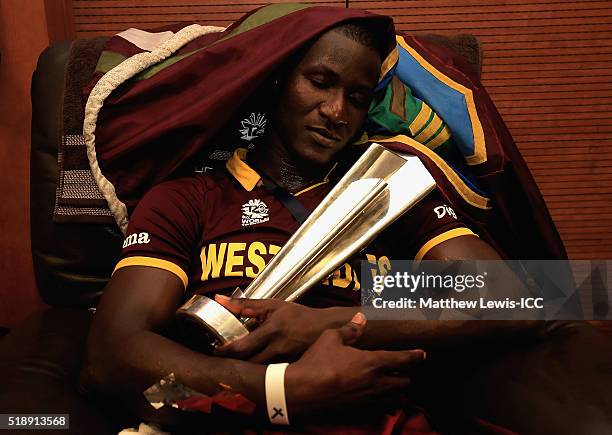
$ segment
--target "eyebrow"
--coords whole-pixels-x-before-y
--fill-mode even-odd
[[[313,69],[317,69],[321,70],[321,72],[325,74],[329,74],[332,78],[337,79],[341,78],[339,74],[324,63],[318,63],[313,66]],[[353,87],[358,91],[363,92],[373,92],[376,85],[370,86],[362,84],[357,84]]]

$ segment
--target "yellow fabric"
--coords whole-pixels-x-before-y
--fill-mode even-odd
[[[425,126],[432,114],[432,109],[426,104],[422,102],[420,111],[412,122],[409,127],[409,131],[413,136]]]
[[[247,191],[252,191],[261,178],[259,174],[244,161],[246,157],[247,151],[245,148],[238,148],[226,163],[226,168]]]
[[[431,239],[422,246],[417,253],[415,257],[415,261],[419,261],[434,247],[446,241],[456,237],[469,235],[479,237],[470,230],[471,229],[465,228],[456,228],[445,232]]]
[[[379,79],[379,81],[383,79],[386,74],[390,71],[392,67],[396,65],[399,59],[399,52],[396,46],[389,54],[383,62],[381,69],[381,73]]]
[[[130,266],[143,266],[152,267],[168,271],[176,275],[181,281],[184,287],[187,288],[188,282],[188,277],[185,271],[175,264],[169,261],[150,257],[138,256],[128,257],[121,260],[115,267],[113,273],[119,269]]]
[[[226,163],[226,166],[231,175],[248,191],[252,191],[261,179],[261,176],[245,162],[247,151],[245,148],[238,148]],[[336,168],[337,164],[336,162],[321,182],[312,185],[292,195],[296,196],[329,182],[330,173]]]
[[[439,134],[433,139],[424,145],[433,150],[448,140],[451,136],[450,129],[446,125]]]
[[[442,126],[443,122],[441,118],[435,114],[434,115],[431,121],[423,131],[422,131],[414,138],[417,142],[424,143],[431,139],[434,135]]]
[[[310,190],[327,183],[329,182],[329,177],[332,172],[336,167],[338,163],[335,163],[328,173],[327,173],[322,181],[318,183],[312,185],[294,194],[294,196],[297,196]]]

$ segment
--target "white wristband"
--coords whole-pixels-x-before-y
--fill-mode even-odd
[[[285,395],[285,386],[284,379],[285,373],[288,363],[280,363],[278,364],[272,364],[268,365],[265,377],[265,387],[266,401],[269,420],[272,424],[289,425],[289,421]]]

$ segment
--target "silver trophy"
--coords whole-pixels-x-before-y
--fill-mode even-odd
[[[244,291],[237,289],[232,296],[256,299],[274,298],[293,302],[314,285],[326,278],[348,259],[371,242],[377,235],[434,189],[435,181],[423,164],[416,156],[393,152],[378,144],[372,144],[330,192],[278,253]],[[214,347],[227,343],[249,332],[248,319],[237,317],[221,305],[206,296],[194,295],[177,311],[177,315],[196,323],[205,330],[211,339]]]

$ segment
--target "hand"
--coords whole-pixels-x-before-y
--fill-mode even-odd
[[[388,397],[390,393],[403,390],[411,383],[407,373],[416,364],[424,360],[427,354],[421,350],[399,351],[366,351],[350,347],[362,336],[367,319],[361,313],[357,313],[350,322],[339,328],[326,330],[320,337],[302,356],[298,361],[289,365],[285,374],[286,399],[290,415],[308,415],[312,410],[359,404],[365,401],[371,401],[382,396]]]
[[[258,321],[259,326],[247,335],[217,349],[215,355],[248,360],[258,363],[266,363],[276,361],[294,361],[318,338],[325,329],[343,325],[355,312],[349,309],[350,314],[344,313],[338,321],[338,312],[328,309],[317,309],[298,304],[275,299],[252,299],[230,298],[218,294],[214,299],[233,313],[239,316],[253,318]]]

